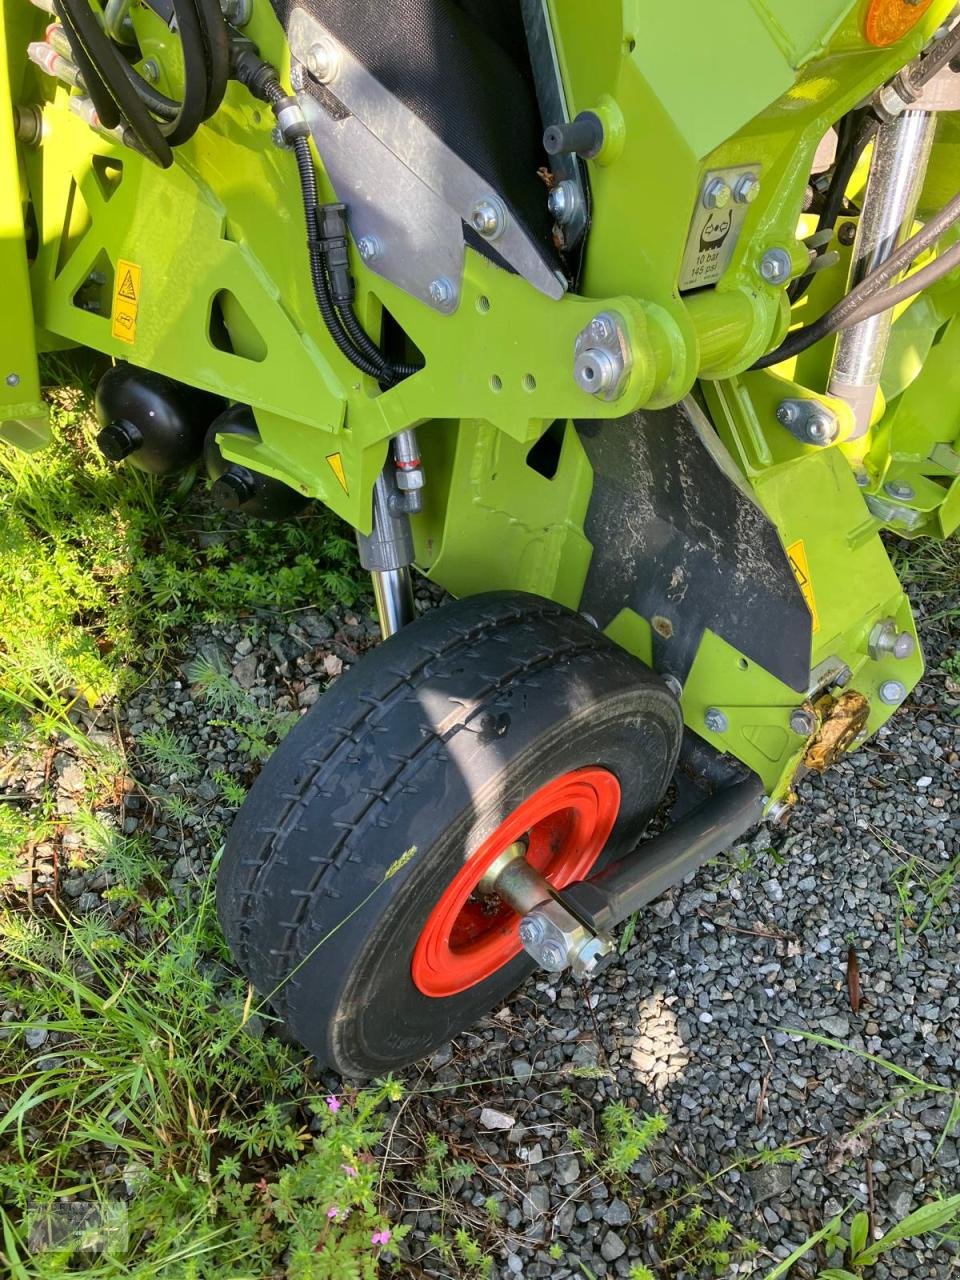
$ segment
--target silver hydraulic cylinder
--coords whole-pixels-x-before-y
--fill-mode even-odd
[[[853,288],[870,272],[888,258],[911,233],[926,173],[937,120],[931,111],[906,111],[878,129],[852,260],[849,288]],[[862,321],[841,332],[837,339],[828,387],[829,394],[850,403],[856,420],[852,440],[864,436],[869,429],[892,326],[892,312],[887,311]]]

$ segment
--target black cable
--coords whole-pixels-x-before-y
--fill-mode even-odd
[[[907,269],[920,254],[930,247],[952,226],[960,219],[960,193],[958,193],[914,235],[909,238],[883,262],[860,281],[844,298],[817,320],[790,333],[779,347],[765,355],[752,366],[752,370],[764,369],[797,355],[824,338],[856,321],[850,320],[863,304],[874,298],[897,276]]]

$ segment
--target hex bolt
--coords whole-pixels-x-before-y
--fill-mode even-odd
[[[765,252],[760,263],[760,274],[765,281],[770,284],[783,284],[789,279],[792,269],[792,260],[790,254],[782,248],[774,247]]]
[[[869,475],[865,469],[858,468],[853,471],[855,482],[859,488],[865,488],[869,487],[870,481]]]
[[[816,727],[816,718],[812,712],[802,707],[798,707],[791,712],[789,723],[791,730],[798,735],[806,737],[813,733]]]
[[[733,197],[733,193],[730,186],[724,179],[718,177],[710,180],[704,189],[702,197],[702,204],[709,209],[723,209],[728,205]]]
[[[6,375],[5,382],[7,386],[12,388],[18,386],[20,383],[20,375],[14,372],[10,373],[11,374]]]
[[[706,710],[704,717],[704,723],[706,728],[710,731],[716,734],[721,734],[726,732],[729,727],[729,722],[727,716],[719,708],[711,707]]]
[[[543,922],[535,917],[526,917],[521,920],[519,927],[519,937],[522,944],[526,947],[534,946],[542,940],[545,932]]]
[[[494,197],[487,197],[477,202],[473,207],[470,220],[473,229],[487,240],[493,240],[499,238],[503,233],[506,227],[507,219],[506,211],[502,203]]]
[[[760,180],[755,174],[742,174],[735,182],[733,189],[734,200],[741,204],[752,204],[758,197],[760,193]]]
[[[610,320],[606,316],[600,315],[592,320],[590,324],[590,333],[592,338],[596,341],[601,343],[609,340],[613,338],[615,332],[614,327]]]
[[[573,219],[579,204],[579,195],[576,184],[567,178],[559,183],[550,190],[548,197],[548,208],[551,215],[559,225],[565,226]]]
[[[357,242],[357,249],[360,256],[363,261],[368,263],[374,261],[382,255],[382,245],[379,239],[373,235],[364,235]]]
[[[313,77],[322,83],[327,83],[334,79],[338,70],[339,60],[336,48],[327,40],[316,42],[310,46],[306,59],[307,69]]]
[[[547,942],[540,947],[538,955],[539,962],[542,967],[554,972],[562,971],[566,963],[566,956],[559,946],[551,942]]]
[[[429,296],[435,305],[442,308],[449,308],[455,300],[455,289],[451,281],[445,277],[438,277],[431,282],[429,288]]]
[[[780,403],[776,410],[776,417],[779,423],[788,428],[798,422],[800,418],[800,410],[796,400],[785,400]]]
[[[908,501],[915,497],[915,490],[910,484],[904,481],[891,480],[884,484],[884,490],[889,496],[899,500]]]
[[[879,690],[879,696],[881,701],[888,705],[898,705],[903,702],[906,696],[906,689],[902,682],[895,680],[887,680],[880,685]]]
[[[160,68],[158,62],[152,58],[148,58],[141,64],[141,73],[144,79],[149,83],[153,85],[157,84],[160,78]]]
[[[877,622],[870,633],[867,646],[869,655],[874,661],[879,661],[890,655],[899,660],[907,659],[914,653],[916,641],[913,635],[907,631],[898,631],[895,618],[886,618]]]
[[[852,246],[856,238],[857,230],[857,225],[852,222],[844,222],[839,228],[837,232],[837,238],[840,244],[846,247]]]

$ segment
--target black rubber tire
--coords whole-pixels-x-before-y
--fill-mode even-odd
[[[483,982],[457,995],[435,999],[422,994],[411,979],[410,960],[424,922],[464,859],[532,792],[566,771],[599,764],[616,774],[622,789],[621,810],[602,859],[619,856],[635,843],[670,782],[683,727],[678,704],[659,678],[570,610],[540,598],[516,593],[495,593],[460,600],[422,617],[364,657],[328,691],[276,749],[237,816],[220,865],[216,902],[224,931],[239,967],[303,1045],[340,1074],[369,1078],[422,1057],[498,1005],[534,967],[523,953]],[[388,869],[411,847],[417,851],[395,875],[384,880]]]

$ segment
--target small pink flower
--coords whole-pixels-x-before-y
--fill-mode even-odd
[[[356,1177],[358,1172],[356,1168],[348,1164],[341,1164],[340,1168],[348,1177]]]
[[[381,1245],[385,1246],[389,1243],[391,1236],[391,1232],[388,1230],[384,1230],[373,1233],[371,1237],[371,1245]]]
[[[336,1096],[331,1094],[327,1096],[325,1100],[329,1110],[333,1113],[336,1113],[340,1109],[342,1104]]]
[[[339,1208],[335,1206],[331,1206],[327,1211],[327,1217],[329,1220],[333,1220],[337,1218],[340,1212]]]

